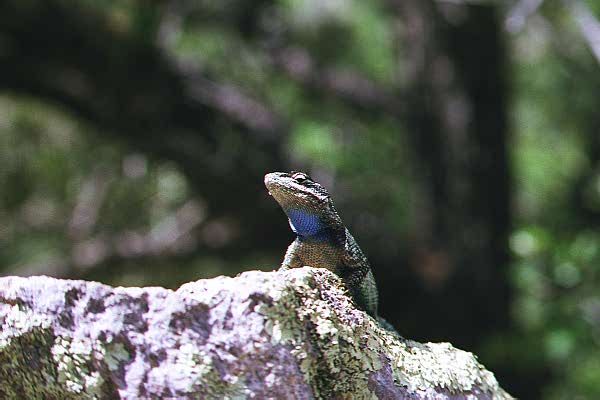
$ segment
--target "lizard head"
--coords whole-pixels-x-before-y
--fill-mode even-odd
[[[266,174],[264,180],[266,186],[269,192],[283,208],[296,208],[320,210],[327,205],[327,203],[330,198],[329,194],[325,188],[318,183],[312,180],[308,174],[293,171],[289,173],[275,172]]]
[[[309,235],[326,227],[343,227],[341,220],[336,212],[329,194],[326,189],[317,182],[313,181],[308,174],[293,171],[289,173],[275,172],[266,174],[264,180],[266,186],[269,192],[279,204],[290,220],[290,224],[293,230],[299,234],[305,233]]]

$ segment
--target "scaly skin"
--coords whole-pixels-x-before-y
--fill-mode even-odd
[[[297,236],[287,249],[281,269],[295,268],[303,266],[326,268],[341,277],[357,307],[366,311],[377,319],[378,292],[370,264],[353,237],[345,227],[335,208],[327,190],[304,173],[298,172],[285,173],[274,172],[266,175],[264,181],[267,188],[288,217],[290,226]]]

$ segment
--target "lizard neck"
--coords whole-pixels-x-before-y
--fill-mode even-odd
[[[284,211],[288,217],[290,226],[292,231],[302,238],[320,241],[329,241],[335,234],[335,229],[334,229],[323,222],[319,215],[306,210],[290,208]]]

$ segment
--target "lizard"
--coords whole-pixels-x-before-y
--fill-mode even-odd
[[[356,306],[375,318],[387,329],[393,331],[393,327],[377,315],[378,301],[378,290],[371,267],[366,257],[353,237],[342,221],[327,190],[305,173],[293,171],[289,173],[273,172],[265,175],[264,182],[270,194],[277,202],[288,217],[289,224],[296,237],[287,249],[280,270],[295,268],[307,265],[330,270],[341,278]]]

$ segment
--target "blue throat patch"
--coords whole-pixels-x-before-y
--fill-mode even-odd
[[[289,219],[289,223],[292,230],[298,235],[308,237],[317,237],[322,235],[323,231],[327,228],[321,221],[317,215],[303,210],[293,209],[287,209],[286,213]]]

